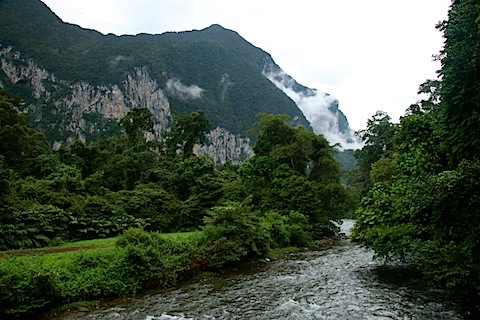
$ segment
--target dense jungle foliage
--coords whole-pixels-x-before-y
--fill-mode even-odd
[[[379,111],[368,121],[367,129],[359,133],[365,142],[365,148],[356,152],[359,168],[354,181],[362,188],[364,196],[356,213],[357,224],[354,229],[353,239],[362,245],[373,248],[378,256],[388,259],[401,259],[418,267],[433,284],[446,288],[452,299],[458,301],[468,315],[478,316],[480,309],[480,158],[480,5],[475,0],[455,0],[450,8],[448,21],[441,22],[437,27],[444,33],[445,41],[443,50],[437,58],[441,60],[440,80],[428,80],[420,86],[419,93],[423,93],[426,98],[409,107],[399,124],[392,124],[388,115]]]
[[[16,110],[22,100],[1,89],[0,94],[0,234],[0,250],[39,247],[70,241],[115,236],[132,227],[141,227],[148,231],[171,232],[197,230],[202,228],[206,221],[213,221],[236,207],[228,220],[245,214],[248,221],[257,225],[272,223],[280,234],[272,236],[278,240],[263,244],[264,248],[291,244],[306,245],[313,239],[334,233],[334,227],[329,220],[336,219],[349,210],[349,192],[339,181],[340,176],[338,164],[334,158],[334,151],[322,136],[318,136],[303,127],[292,127],[288,116],[262,114],[253,131],[258,137],[255,147],[256,155],[241,166],[227,165],[217,169],[210,157],[193,155],[194,144],[203,142],[211,123],[201,111],[179,114],[174,119],[172,129],[166,133],[164,141],[147,141],[145,134],[153,129],[151,113],[145,108],[135,107],[119,123],[119,131],[113,136],[87,144],[78,141],[53,151],[45,141],[43,135],[29,127],[24,116]]]

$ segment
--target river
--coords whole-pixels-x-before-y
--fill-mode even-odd
[[[350,243],[346,240],[340,240],[337,244],[325,250],[298,253],[281,260],[266,263],[260,268],[212,278],[182,285],[176,288],[123,302],[116,303],[114,307],[109,307],[88,312],[71,314],[61,318],[65,320],[82,319],[162,320],[173,319],[363,319],[463,319],[453,306],[445,304],[442,292],[428,287],[414,273],[396,266],[386,265],[373,259],[373,252]],[[341,228],[347,234],[354,221],[345,220]]]

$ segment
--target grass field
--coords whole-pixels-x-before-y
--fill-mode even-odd
[[[88,250],[104,248],[113,248],[118,238],[119,237],[113,237],[109,238],[78,241],[76,242],[66,243],[59,246],[46,247],[42,248],[28,249],[16,250],[0,251],[0,258],[7,256],[29,256],[41,254],[60,254],[68,252],[83,250]],[[201,231],[196,231],[194,232],[186,232],[170,233],[160,234],[161,238],[168,240],[179,241],[186,240],[192,237],[199,235]]]

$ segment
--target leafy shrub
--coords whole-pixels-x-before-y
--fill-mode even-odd
[[[283,216],[276,212],[271,211],[266,213],[261,222],[263,226],[269,234],[272,241],[270,246],[273,248],[278,248],[290,245],[290,227],[287,222],[287,217]]]
[[[116,194],[115,199],[117,206],[122,207],[125,212],[134,217],[142,220],[145,225],[145,230],[150,231],[169,232],[176,231],[181,205],[180,201],[173,195],[164,190],[164,189],[153,184],[137,186],[135,190],[130,191],[126,190],[121,191]]]
[[[174,285],[180,280],[192,275],[207,264],[205,238],[199,233],[182,234],[177,237],[169,237],[156,233],[150,233],[140,229],[130,229],[117,239],[117,248],[102,248],[55,254],[39,255],[27,257],[1,257],[0,262],[0,319],[19,318],[23,319],[33,315],[38,315],[52,307],[77,301],[133,295],[142,289],[153,287],[163,288]]]
[[[8,257],[4,257],[1,261],[0,266],[0,315],[2,319],[9,318],[18,318],[45,310],[52,306],[58,301],[59,291],[59,287],[53,272],[45,269],[38,265],[32,265],[26,260]]]
[[[308,232],[308,218],[297,211],[291,211],[288,215],[283,216],[276,212],[267,212],[262,219],[262,224],[268,232],[272,241],[271,246],[273,248],[279,248],[293,245],[296,246],[308,246],[312,245],[313,241],[311,232]]]
[[[127,278],[121,271],[123,267],[123,258],[122,251],[117,249],[94,249],[75,252],[72,258],[68,260],[58,272],[58,280],[61,284],[62,292],[62,299],[66,302],[95,299],[105,297],[116,297],[135,293],[140,287],[135,278]]]
[[[27,210],[6,206],[2,207],[0,211],[0,232],[2,236],[0,240],[0,250],[39,247],[49,245],[54,238],[64,239],[68,239],[68,226],[72,219],[71,215],[67,212],[61,209],[51,205],[46,205],[36,204]]]
[[[288,213],[287,219],[288,231],[290,235],[290,240],[289,245],[293,245],[297,246],[304,247],[312,245],[313,239],[312,234],[306,230],[310,229],[308,228],[309,223],[308,217],[302,214],[297,211],[292,211]]]
[[[361,205],[357,211],[357,221],[351,238],[361,245],[373,248],[378,255],[385,258],[403,258],[416,265],[433,284],[443,286],[452,297],[472,312],[480,312],[480,300],[479,253],[480,243],[478,235],[480,231],[478,223],[480,200],[478,193],[480,186],[480,161],[465,161],[453,170],[423,176],[419,179],[398,180],[391,185],[377,183],[362,200]]]
[[[182,238],[178,240],[163,237],[158,233],[149,233],[140,229],[130,229],[117,239],[117,246],[121,248],[124,252],[123,269],[125,273],[139,280],[142,287],[164,287],[173,285],[180,279],[202,267],[204,263],[199,263],[205,260],[204,238],[200,237],[194,237]]]
[[[116,210],[117,208],[104,198],[99,196],[89,196],[81,203],[74,208],[74,216],[70,228],[72,235],[79,239],[85,240],[90,239],[103,238],[115,236],[119,234],[130,227],[139,226],[140,222],[130,215],[126,214],[120,210]]]
[[[219,206],[215,207],[209,212],[209,216],[205,218],[206,225],[204,229],[205,236],[210,242],[209,254],[212,260],[211,264],[219,266],[229,262],[238,261],[248,256],[262,256],[266,254],[272,242],[267,229],[261,223],[261,216],[259,212],[254,210],[250,203],[252,198],[248,198],[241,203],[237,202],[231,202],[223,206]]]

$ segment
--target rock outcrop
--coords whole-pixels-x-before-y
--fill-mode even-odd
[[[218,127],[211,131],[207,136],[207,143],[202,146],[195,145],[194,152],[198,154],[207,154],[212,157],[217,164],[226,164],[228,161],[234,164],[238,164],[251,157],[254,155],[253,151],[250,145],[250,139],[237,135],[235,135],[223,128]]]
[[[94,86],[84,81],[74,82],[57,79],[55,75],[41,68],[32,59],[24,59],[20,53],[15,51],[10,47],[5,47],[0,50],[0,66],[7,79],[13,84],[22,84],[31,90],[31,99],[27,99],[21,111],[27,114],[36,122],[43,122],[45,127],[45,117],[52,112],[56,118],[61,120],[50,125],[60,128],[63,134],[53,141],[53,146],[57,147],[62,144],[69,144],[76,140],[86,141],[88,136],[99,136],[102,131],[106,131],[106,123],[116,124],[133,106],[141,106],[146,107],[152,112],[154,120],[154,135],[151,139],[161,140],[163,132],[169,129],[171,118],[170,104],[162,89],[155,80],[151,78],[146,67],[137,67],[129,74],[125,78],[121,84]],[[226,129],[218,127],[208,135],[208,144],[196,147],[196,153],[206,153],[213,157],[218,164],[223,164],[227,162],[238,163],[253,155],[249,139],[241,136],[232,134]]]

